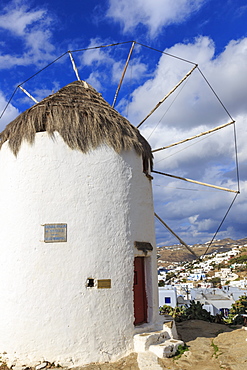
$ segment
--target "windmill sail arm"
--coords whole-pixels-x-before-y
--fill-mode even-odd
[[[239,191],[233,190],[226,188],[201,182],[194,180],[193,180],[178,176],[165,173],[153,170],[152,172],[155,173],[163,175],[170,177],[175,178],[189,182],[201,185],[226,191],[235,193],[239,193]]]
[[[199,65],[195,65],[185,76],[181,79],[169,93],[165,95],[165,97],[160,100],[156,105],[150,112],[137,126],[138,129],[154,112],[176,89],[187,79],[198,66]]]
[[[158,148],[151,151],[154,152],[155,152],[170,148],[171,147],[178,145],[191,140],[198,138],[207,134],[209,134],[216,131],[228,126],[234,123],[235,123],[234,119],[233,121],[227,123],[216,127],[210,130],[202,132],[202,133],[195,135],[191,137],[174,143],[164,147]]]
[[[154,212],[155,217],[172,233],[180,242],[180,243],[186,247],[188,251],[194,255],[197,259],[199,258],[193,250],[178,236],[164,221],[155,213]]]
[[[17,86],[30,98],[37,104],[38,103],[40,103],[29,93],[28,92],[28,91],[24,89],[21,85]]]
[[[79,76],[79,73],[77,68],[73,57],[71,51],[68,51],[68,53],[70,57],[71,62],[73,67],[73,69],[76,75],[78,81],[82,81],[81,80]]]
[[[114,108],[117,98],[118,94],[122,84],[127,68],[133,51],[134,47],[136,43],[134,40],[132,43],[132,45],[128,55],[124,68],[122,74],[121,78],[116,91],[112,105],[113,109]]]

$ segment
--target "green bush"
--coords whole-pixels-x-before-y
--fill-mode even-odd
[[[165,315],[171,315],[172,317],[174,310],[174,308],[168,305],[162,305],[164,306],[160,307],[160,314]]]
[[[232,258],[230,261],[231,264],[238,263],[238,264],[247,263],[247,255],[240,255],[242,256]]]
[[[190,302],[190,306],[186,308],[185,313],[187,320],[197,319],[200,320],[212,322],[213,321],[213,317],[208,311],[203,308],[201,303],[197,301],[196,303],[194,300]]]
[[[218,287],[221,283],[221,278],[219,277],[214,277],[208,282],[211,282],[213,285],[213,287]]]
[[[243,325],[244,323],[244,316],[243,318],[242,314],[247,314],[247,296],[243,295],[245,296],[238,297],[240,298],[232,304],[232,308],[230,309],[228,318],[225,320],[228,324],[239,325]]]
[[[175,354],[174,360],[176,360],[180,358],[184,352],[189,351],[189,347],[185,344],[183,345],[179,345]]]
[[[194,319],[212,322],[214,321],[214,317],[206,310],[202,308],[202,304],[200,302],[192,300],[189,307],[177,307],[173,308],[170,306],[164,305],[164,306],[160,308],[160,314],[169,315],[171,316],[178,322],[190,320],[196,320]]]
[[[159,280],[158,283],[159,288],[160,287],[164,287],[165,285],[165,281],[163,280]]]

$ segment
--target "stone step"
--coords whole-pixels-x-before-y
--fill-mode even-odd
[[[183,341],[176,339],[177,335],[176,326],[174,320],[169,319],[163,322],[163,329],[158,331],[146,332],[141,333],[134,335],[134,348],[135,352],[140,353],[151,353],[155,354],[158,358],[170,357],[174,356],[177,351],[179,345],[184,345]]]
[[[150,346],[154,344],[158,344],[162,343],[168,339],[170,339],[170,334],[166,331],[162,330],[160,331],[150,332],[138,334],[134,335],[134,348],[136,353],[148,351]]]
[[[153,344],[149,346],[149,351],[155,354],[157,357],[162,358],[167,357],[171,357],[175,355],[177,351],[179,345],[184,345],[184,342],[180,340],[172,339],[168,339],[163,342],[164,343]]]

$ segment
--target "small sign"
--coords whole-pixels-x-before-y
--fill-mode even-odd
[[[48,243],[63,242],[67,242],[67,224],[64,224],[60,223],[58,224],[45,224],[44,227],[44,242]]]
[[[98,280],[97,283],[97,288],[100,289],[107,289],[111,288],[111,279],[100,279],[102,280]]]

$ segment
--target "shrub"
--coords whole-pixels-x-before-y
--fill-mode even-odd
[[[200,302],[192,300],[189,307],[177,307],[173,308],[170,306],[164,305],[164,306],[160,308],[160,314],[167,314],[171,316],[178,322],[189,320],[196,320],[194,319],[212,322],[214,321],[214,317],[206,310],[202,308],[202,304]]]
[[[245,263],[247,263],[247,255],[240,255],[242,256],[235,257],[230,260],[231,264],[236,263],[240,264]]]
[[[240,325],[244,324],[244,316],[243,318],[242,314],[247,314],[247,296],[243,295],[245,296],[238,297],[240,298],[232,304],[232,308],[230,309],[228,318],[226,320],[227,323],[236,325]]]
[[[213,317],[208,311],[203,308],[201,303],[199,302],[191,301],[190,304],[190,306],[186,308],[185,313],[187,320],[197,319],[200,320],[212,322],[213,321]]]
[[[213,285],[213,287],[216,287],[220,285],[221,284],[221,280],[220,277],[213,277],[210,281]]]
[[[165,281],[163,280],[159,280],[158,285],[160,287],[164,287],[165,285]]]
[[[160,307],[160,314],[165,315],[171,315],[172,317],[174,310],[174,308],[168,305],[162,305],[164,306]]]
[[[175,360],[179,359],[182,355],[184,352],[189,351],[189,347],[185,344],[183,345],[179,345],[176,352],[174,359]]]

